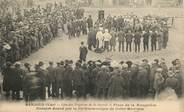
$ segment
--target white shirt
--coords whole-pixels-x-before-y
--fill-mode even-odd
[[[104,41],[110,41],[110,40],[112,37],[110,33],[106,32],[104,34]]]
[[[98,31],[96,35],[96,39],[100,41],[101,40],[103,40],[103,35],[105,35],[101,32],[103,31]]]

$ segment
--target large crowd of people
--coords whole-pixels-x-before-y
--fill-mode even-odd
[[[119,49],[119,52],[131,52],[134,46],[135,53],[136,52],[141,52],[141,48],[143,48],[142,52],[143,51],[146,52],[150,50],[151,51],[161,50],[166,48],[167,46],[168,41],[169,37],[169,29],[170,25],[168,25],[168,18],[166,17],[158,17],[147,15],[149,16],[139,17],[131,13],[123,16],[116,16],[112,17],[110,14],[106,19],[99,19],[95,22],[94,27],[93,29],[92,27],[88,35],[88,47],[91,51],[94,47],[98,52],[99,50],[104,51],[113,51],[117,50],[117,44]],[[140,47],[142,43],[143,47]]]
[[[0,21],[1,25],[0,32],[0,69],[2,69],[5,63],[9,61],[13,63],[26,57],[43,47],[54,39],[58,34],[58,30],[60,30],[68,35],[70,40],[75,37],[80,37],[81,34],[86,35],[88,34],[88,49],[92,51],[92,46],[96,49],[95,51],[99,52],[99,50],[116,51],[116,45],[119,45],[119,51],[125,51],[124,45],[126,42],[126,51],[132,51],[132,43],[134,43],[135,48],[135,52],[140,52],[141,40],[143,36],[143,45],[144,51],[149,51],[150,39],[151,41],[151,50],[153,51],[159,49],[159,50],[167,48],[167,44],[169,35],[169,30],[167,22],[168,18],[155,17],[151,16],[147,16],[140,18],[133,14],[128,14],[124,16],[113,17],[109,15],[106,19],[99,18],[95,23],[91,15],[90,14],[88,18],[84,16],[84,9],[78,8],[73,8],[59,4],[51,4],[43,8],[39,6],[37,8],[25,9],[24,10],[18,9],[16,10],[16,14],[12,14],[8,13],[2,17]],[[118,44],[116,44],[118,40]]]
[[[140,62],[125,61],[117,62],[112,60],[108,60],[100,61],[102,60],[91,61],[91,60],[86,63],[82,63],[78,61],[74,64],[72,60],[68,60],[57,62],[58,63],[49,62],[49,66],[46,67],[42,61],[37,64],[32,66],[28,63],[21,64],[19,61],[14,64],[8,62],[5,69],[3,70],[2,75],[4,76],[3,83],[3,90],[5,94],[7,100],[13,99],[14,100],[18,100],[25,99],[26,101],[39,100],[45,100],[49,98],[59,98],[63,99],[78,98],[84,98],[113,99],[118,98],[122,99],[137,98],[153,98],[158,97],[160,93],[169,87],[174,92],[174,96],[181,97],[182,95],[183,73],[181,69],[181,63],[179,59],[172,61],[172,66],[168,67],[166,64],[165,59],[155,59],[152,64],[146,59],[144,59]]]
[[[25,58],[29,56],[32,53],[38,50],[43,47],[47,44],[51,42],[54,38],[56,38],[58,34],[58,30],[64,30],[64,25],[73,20],[78,21],[83,18],[84,10],[79,8],[73,8],[68,6],[64,6],[61,4],[49,4],[45,7],[43,7],[39,6],[35,8],[27,9],[21,10],[23,9],[17,9],[15,14],[9,13],[5,14],[0,20],[0,72],[3,67],[7,61],[11,62],[12,63]],[[74,28],[73,25],[72,28]]]
[[[169,28],[167,22],[167,18],[155,17],[152,16],[138,17],[132,14],[128,14],[124,16],[112,17],[110,15],[105,19],[100,18],[94,23],[93,19],[90,14],[88,18],[84,17],[84,10],[79,8],[72,8],[58,4],[51,4],[44,8],[40,7],[22,10],[18,9],[15,14],[8,13],[0,19],[0,73],[2,73],[3,79],[3,83],[0,90],[0,94],[5,94],[6,99],[31,101],[39,99],[44,100],[48,98],[86,98],[90,97],[95,98],[105,98],[109,99],[120,98],[124,99],[133,98],[156,98],[164,89],[171,88],[179,98],[182,96],[182,88],[183,80],[180,60],[178,59],[172,61],[172,66],[168,67],[165,62],[165,59],[155,59],[151,65],[146,58],[140,63],[129,61],[116,62],[112,60],[99,60],[86,62],[86,58],[88,50],[93,50],[96,52],[115,51],[118,44],[119,52],[132,52],[132,44],[134,42],[135,52],[141,52],[141,42],[143,42],[143,51],[145,52],[149,51],[149,46],[151,46],[151,51],[166,49],[169,36]],[[43,47],[57,37],[60,29],[67,34],[69,39],[80,37],[81,34],[86,35],[88,34],[88,48],[85,47],[84,42],[81,43],[80,50],[80,60],[75,63],[71,60],[60,61],[56,63],[50,61],[48,67],[45,66],[44,62],[40,62],[36,65],[32,65],[28,63],[23,64],[18,61],[29,56],[31,54]],[[126,50],[124,47],[126,42]]]

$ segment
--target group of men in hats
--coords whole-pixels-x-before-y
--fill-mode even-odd
[[[91,31],[89,32],[88,37],[88,47],[91,51],[93,47],[94,48],[101,49],[108,51],[112,51],[119,50],[119,52],[132,52],[133,49],[135,52],[139,52],[143,51],[145,52],[166,49],[169,37],[169,27],[167,23],[168,19],[168,18],[157,17],[148,15],[149,16],[138,17],[138,16],[131,13],[123,16],[113,17],[110,15],[105,19],[101,21],[102,20],[97,20],[97,21]],[[142,48],[141,46],[142,43]]]
[[[80,60],[74,64],[72,60],[67,60],[55,63],[53,62],[49,62],[49,66],[46,67],[44,63],[40,62],[33,67],[28,63],[22,64],[18,62],[14,63],[16,64],[7,63],[5,68],[2,73],[4,77],[3,82],[3,90],[7,99],[19,100],[23,98],[27,101],[38,100],[44,100],[50,98],[58,98],[62,99],[73,98],[80,98],[84,99],[89,98],[95,98],[114,99],[118,98],[122,99],[137,98],[158,98],[159,94],[163,92],[165,89],[169,88],[174,92],[177,97],[181,97],[183,93],[183,73],[181,69],[181,63],[179,59],[172,61],[172,65],[169,69],[166,64],[165,59],[159,59],[161,60],[155,59],[151,65],[148,60],[145,59],[140,62],[122,61],[119,63],[113,60],[108,60],[100,61],[102,60],[93,61],[91,60],[86,63],[81,63]]]
[[[74,18],[67,22],[66,24],[67,30],[66,28],[69,38],[69,39],[77,37],[80,37],[82,35],[87,35],[90,30],[93,26],[93,21],[91,16],[90,14],[88,18],[86,17],[81,16],[80,18]]]
[[[83,17],[84,10],[77,8],[79,9],[72,8],[68,6],[64,6],[56,3],[57,4],[49,4],[45,7],[37,6],[36,8],[26,9],[22,10],[24,9],[17,8],[16,13],[14,14],[8,13],[0,19],[0,69],[2,69],[5,63],[8,61],[13,63],[17,61],[27,57],[28,56],[32,53],[37,51],[44,46],[49,43],[55,38],[57,37],[59,31],[57,30],[64,30],[64,24],[66,24],[72,20],[75,20],[75,18],[79,19]],[[82,32],[86,33],[86,30]],[[74,28],[73,25],[72,28]]]

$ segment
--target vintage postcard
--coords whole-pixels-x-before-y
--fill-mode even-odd
[[[184,4],[183,0],[0,0],[0,112],[95,112],[184,112],[184,49]]]

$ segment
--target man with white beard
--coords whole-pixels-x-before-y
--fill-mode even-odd
[[[104,28],[100,27],[99,30],[96,35],[97,45],[98,50],[99,49],[103,48],[103,45],[104,35],[102,31],[104,30],[102,29]]]

